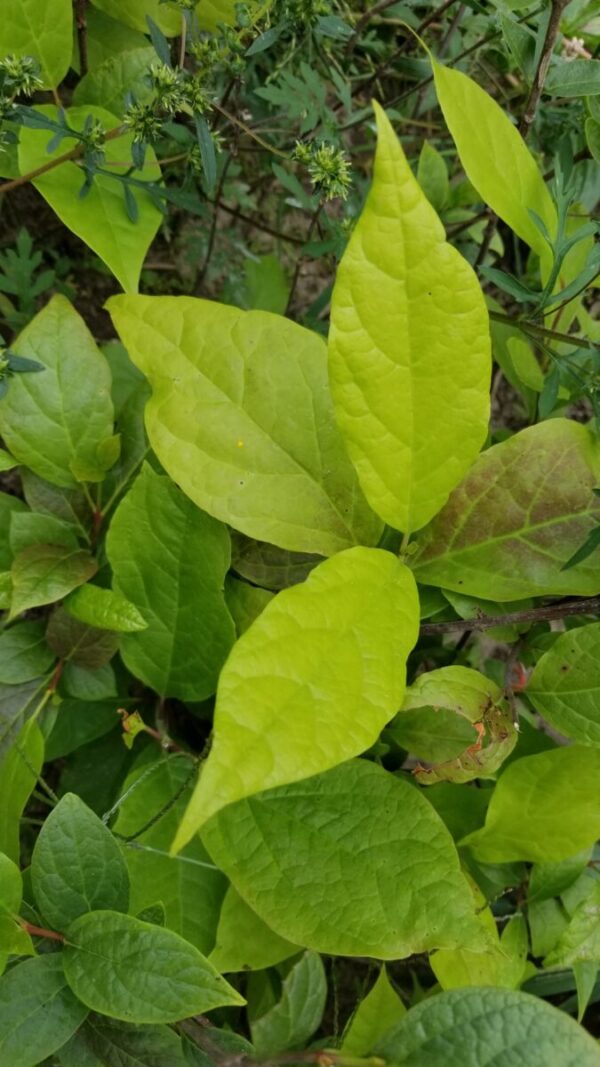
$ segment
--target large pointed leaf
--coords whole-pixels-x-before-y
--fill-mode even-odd
[[[563,860],[591,845],[600,835],[600,795],[597,784],[600,773],[600,749],[576,745],[554,749],[517,760],[506,769],[494,790],[483,827],[463,839],[463,844],[469,845],[478,860],[484,863],[504,863],[519,859],[540,862]]]
[[[330,375],[336,414],[365,493],[374,510],[394,527],[408,533],[420,528],[434,516],[475,459],[486,437],[489,413],[490,343],[487,312],[479,284],[469,264],[445,240],[443,226],[416,181],[385,113],[377,106],[378,140],[373,187],[340,265],[332,301],[330,344]]]
[[[489,988],[474,988],[449,991],[429,998],[416,1005],[374,1050],[392,1064],[407,1067],[479,1067],[483,1064],[492,1064],[496,1067],[551,1067],[599,1067],[600,1053],[594,1040],[566,1014],[541,999],[522,992]]]
[[[97,569],[96,561],[85,551],[58,545],[36,545],[25,549],[15,557],[11,570],[13,592],[9,618],[13,618],[27,609],[45,605],[60,599],[93,576]]]
[[[50,3],[45,0],[3,0],[0,22],[0,57],[11,55],[21,57],[33,57],[39,65],[42,82],[45,88],[56,88],[68,71],[72,47],[72,0],[54,0]]]
[[[62,221],[103,260],[126,292],[135,292],[146,253],[158,229],[162,215],[145,191],[131,188],[130,192],[137,205],[137,221],[132,223],[126,211],[121,183],[106,175],[96,176],[92,187],[82,199],[80,194],[84,176],[81,167],[71,161],[67,161],[35,179],[33,183]],[[47,149],[50,136],[47,130],[24,128],[20,132],[19,162],[22,172],[28,172],[48,162],[49,157]],[[118,174],[129,170],[132,138],[131,133],[125,133],[104,145],[107,167]],[[88,105],[66,109],[66,119],[73,129],[82,129],[88,114],[100,121],[107,132],[119,126],[119,119],[103,108]],[[147,149],[144,170],[134,172],[136,180],[157,181],[160,175],[153,149]],[[39,105],[37,109],[52,119],[56,119],[56,108],[50,105]],[[52,154],[61,155],[65,150],[64,141]]]
[[[154,391],[145,413],[150,443],[167,472],[201,508],[247,535],[293,550],[330,555],[355,543],[374,544],[382,527],[365,502],[335,423],[327,382],[325,343],[314,333],[283,318],[261,311],[244,311],[224,305],[183,297],[117,297],[108,302],[111,315],[134,363],[145,373]]]
[[[319,955],[312,952],[306,952],[295,961],[282,982],[281,996],[277,1003],[258,1018],[251,1021],[252,1044],[260,1057],[276,1055],[289,1049],[303,1048],[321,1024],[327,997],[327,980],[323,963]]]
[[[65,297],[56,295],[22,332],[12,347],[16,354],[39,362],[45,369],[37,373],[25,372],[13,375],[6,396],[0,400],[0,433],[17,460],[40,477],[58,486],[75,487],[79,480],[101,481],[116,457],[108,445],[112,436],[114,416],[110,392],[110,368],[97,347],[83,320]]]
[[[286,590],[273,599],[234,647],[219,680],[212,750],[201,771],[199,782],[175,841],[178,848],[185,844],[202,823],[226,804],[264,789],[309,777],[363,752],[372,745],[401,702],[404,692],[406,659],[417,637],[418,611],[416,589],[409,571],[393,554],[376,549],[353,548],[319,565],[303,585]]]
[[[0,850],[17,864],[20,857],[20,820],[26,804],[37,783],[37,777],[41,771],[44,754],[44,739],[36,720],[30,719],[24,726],[12,747],[0,761]]]
[[[553,419],[528,428],[483,453],[437,517],[417,539],[418,551],[413,560],[417,580],[481,598],[504,601],[538,595],[588,595],[600,592],[600,570],[594,556],[564,572],[562,566],[580,546],[600,518],[600,502],[592,490],[600,483],[600,446],[596,437],[583,425],[564,419]]]
[[[548,257],[548,246],[529,213],[532,209],[541,218],[550,234],[556,230],[556,210],[539,168],[519,132],[495,100],[474,81],[459,70],[440,64],[432,58],[432,66],[438,98],[466,174],[486,204],[541,256]]]
[[[537,711],[556,729],[567,737],[585,744],[600,744],[600,623],[594,623],[560,634],[550,649],[539,660],[527,685],[527,694]]]
[[[484,932],[475,917],[473,896],[460,870],[458,855],[448,831],[427,800],[412,784],[365,760],[355,760],[303,782],[272,790],[225,808],[205,826],[202,837],[212,857],[230,878],[239,893],[272,929],[292,942],[329,954],[370,956],[394,960],[437,947],[469,946],[483,949]]]
[[[120,647],[124,662],[134,674],[163,696],[175,696],[185,700],[202,700],[215,691],[219,672],[235,638],[234,625],[225,603],[223,585],[230,558],[229,536],[224,526],[200,510],[168,479],[145,466],[114,515],[107,538],[107,553],[113,570],[115,589],[135,606],[147,625],[147,629],[122,635]]]

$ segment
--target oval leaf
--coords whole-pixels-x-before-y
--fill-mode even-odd
[[[127,912],[129,900],[129,885],[127,871],[120,849],[111,832],[91,810],[74,793],[64,795],[46,820],[35,843],[31,864],[32,885],[36,901],[42,915],[52,928],[61,931],[82,914],[99,909],[111,909]]]
[[[34,359],[45,367],[41,373],[22,373],[13,375],[7,395],[0,400],[0,433],[18,461],[44,479],[58,486],[75,487],[78,481],[74,469],[85,468],[85,481],[101,481],[115,457],[105,461],[98,446],[112,437],[114,416],[110,393],[111,385],[110,369],[79,314],[65,297],[57,294],[33,319],[14,343],[13,350],[21,356]]]
[[[78,620],[88,625],[117,632],[135,632],[146,629],[148,624],[133,603],[114,591],[87,584],[70,595],[65,603],[66,610]]]
[[[64,953],[64,968],[69,985],[79,999],[90,1008],[113,1018],[140,1023],[173,1022],[223,1006],[244,1004],[244,1000],[216,971],[199,951],[173,932],[113,911],[97,911],[81,916],[68,929]]]
[[[202,835],[208,851],[251,907],[275,932],[295,943],[327,954],[370,956],[382,959],[401,958],[437,947],[454,947],[467,944],[482,949],[482,930],[474,914],[474,899],[461,871],[457,852],[447,829],[423,795],[412,785],[365,760],[355,760],[299,784],[274,789],[226,808],[206,825]]]
[[[186,297],[115,297],[107,304],[117,329],[134,363],[143,371],[152,386],[153,394],[145,412],[150,443],[167,472],[198,506],[247,535],[290,549],[329,555],[356,543],[372,544],[377,542],[382,527],[365,502],[335,423],[327,382],[325,343],[315,333],[269,312],[249,311]]]
[[[215,691],[219,672],[235,638],[234,625],[224,599],[223,586],[230,559],[229,535],[225,527],[201,511],[168,479],[145,466],[114,515],[107,538],[107,554],[113,571],[115,589],[136,607],[148,627],[142,631],[123,635],[120,646],[122,657],[133,674],[164,696],[174,696],[184,700],[203,700]]]
[[[449,991],[429,998],[416,1005],[379,1045],[375,1051],[392,1064],[414,1067],[481,1067],[482,1063],[493,1063],[499,1067],[521,1064],[531,1067],[547,1067],[551,1064],[562,1067],[599,1067],[600,1053],[594,1040],[566,1014],[539,998],[517,991],[486,988],[474,988]]]
[[[600,570],[593,556],[565,572],[561,568],[580,546],[600,518],[600,500],[592,492],[600,480],[600,446],[596,437],[584,426],[567,419],[553,419],[517,432],[512,438],[483,452],[443,510],[417,539],[413,566],[418,582],[444,586],[457,592],[502,602],[537,595],[590,595],[600,592]]]
[[[375,549],[353,548],[319,565],[302,585],[284,591],[274,598],[234,647],[219,680],[212,748],[174,844],[179,849],[211,815],[227,804],[267,788],[309,777],[363,752],[372,745],[401,702],[404,694],[406,659],[417,638],[418,598],[410,572],[390,553]]]
[[[36,545],[24,550],[15,557],[11,568],[12,582],[12,596],[9,620],[28,609],[48,604],[60,599],[93,576],[97,569],[97,564],[87,552],[57,545]]]
[[[467,836],[461,843],[469,846],[481,863],[504,863],[519,859],[537,862],[558,861],[568,858],[592,844],[600,835],[600,798],[597,783],[600,772],[600,750],[574,745],[567,748],[557,748],[517,760],[506,768],[493,792],[484,827]]]
[[[392,526],[407,533],[423,527],[437,512],[475,459],[486,437],[489,414],[490,344],[487,309],[473,269],[445,239],[442,224],[415,180],[399,142],[384,112],[377,105],[378,139],[373,186],[339,268],[333,295],[329,352],[330,376],[336,414],[370,506]]]
[[[585,744],[600,744],[600,623],[595,623],[562,633],[537,663],[527,687],[527,695],[536,709],[554,728],[567,737]]]

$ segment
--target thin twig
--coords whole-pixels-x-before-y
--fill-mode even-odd
[[[598,352],[600,346],[583,338],[554,330],[526,320],[515,319],[508,315],[499,312],[489,311],[489,319],[513,326],[521,332],[547,338],[558,342],[571,344],[579,348]]]
[[[285,314],[289,316],[296,288],[300,275],[302,260],[303,258],[301,254],[297,260],[288,298]],[[320,201],[311,217],[307,234],[304,244],[309,242],[318,223],[319,218],[323,205]]]
[[[36,178],[62,164],[69,161],[75,161],[83,155],[84,148],[82,144],[77,144],[73,149],[54,158],[39,167],[32,170],[27,173],[7,182],[0,184],[0,194],[6,193],[28,182],[32,181]],[[121,125],[107,132],[105,136],[105,141],[112,140],[120,136],[125,132],[125,128]]]
[[[31,936],[38,936],[47,939],[65,943],[65,936],[61,933],[32,924],[20,917],[17,920],[18,924]]]
[[[561,16],[569,0],[552,0],[551,12],[542,49],[527,102],[519,123],[519,132],[526,138],[533,123],[543,90],[548,69],[560,27]]]
[[[227,119],[228,121],[242,130],[266,150],[284,159],[289,160],[289,155],[263,139],[257,134],[245,123],[232,114],[219,104],[215,102],[212,107]]]
[[[532,609],[508,613],[503,615],[492,616],[482,615],[478,617],[465,620],[461,619],[434,623],[423,623],[420,628],[421,635],[431,635],[458,632],[462,632],[466,630],[483,630],[515,623],[550,621],[577,615],[592,615],[600,613],[600,596],[576,600],[562,601]]]
[[[224,162],[219,179],[214,199],[213,212],[205,257],[199,273],[197,284],[200,291],[207,273],[214,248],[215,242],[220,202],[228,170],[234,154],[230,152],[227,156]]]
[[[74,9],[77,34],[78,51],[79,55],[80,75],[83,77],[88,71],[87,25],[86,10],[86,6],[87,0],[74,0]]]

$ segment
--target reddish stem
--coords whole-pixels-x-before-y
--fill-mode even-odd
[[[37,936],[63,943],[65,942],[65,938],[63,934],[32,924],[20,917],[18,921],[20,925],[26,932],[32,936]]]

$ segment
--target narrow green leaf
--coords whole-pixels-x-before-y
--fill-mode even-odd
[[[600,1055],[595,1041],[565,1013],[539,998],[518,991],[483,988],[454,990],[426,999],[411,1009],[404,1018],[374,1050],[392,1064],[412,1067],[481,1067],[482,1059],[499,1064],[522,1063],[530,1067],[549,1067],[550,1063],[565,1067],[599,1067]]]
[[[60,1048],[80,1026],[87,1014],[87,1008],[77,1000],[69,988],[63,970],[61,954],[46,954],[19,964],[0,977],[0,1062],[8,1067],[35,1067]]]
[[[119,847],[111,833],[94,813],[74,794],[67,793],[47,817],[37,839],[32,855],[31,872],[34,895],[41,913],[53,929],[63,931],[80,915],[100,909],[127,911],[129,899],[129,885],[127,872]]]
[[[470,946],[476,950],[485,950],[484,935],[475,917],[473,896],[460,870],[458,854],[447,830],[423,794],[408,782],[365,760],[354,760],[300,783],[274,789],[226,807],[205,826],[202,837],[208,851],[252,909],[281,936],[297,944],[328,954],[397,959],[438,947]]]
[[[467,176],[485,203],[523,240],[542,257],[548,257],[548,248],[543,237],[530,216],[529,209],[535,210],[542,219],[549,233],[553,236],[557,223],[556,210],[539,168],[519,132],[495,100],[470,78],[460,71],[439,63],[431,58],[438,100]]]
[[[416,641],[418,618],[417,592],[408,569],[390,553],[375,549],[353,548],[319,564],[304,584],[282,592],[271,601],[234,647],[220,677],[215,711],[213,744],[173,847],[181,848],[210,816],[229,803],[270,787],[300,780],[332,767],[370,748],[401,702],[404,694],[406,657]]]
[[[198,506],[247,535],[293,550],[329,555],[355,543],[372,544],[378,541],[381,525],[366,504],[337,429],[327,383],[326,349],[323,340],[311,331],[266,312],[248,311],[185,297],[115,297],[108,304],[113,321],[135,364],[144,372],[154,390],[146,411],[146,424],[151,444],[167,473]]]
[[[213,195],[217,176],[217,165],[214,141],[209,127],[205,118],[199,114],[195,116],[196,131],[202,164],[204,186],[209,197]]]
[[[19,684],[0,684],[0,756],[4,755],[11,747],[26,721],[32,715],[39,698],[48,682],[44,677],[38,677]]]
[[[344,1034],[341,1049],[343,1055],[363,1057],[368,1056],[387,1032],[405,1016],[406,1010],[400,997],[390,983],[385,966],[382,966],[376,981],[371,989],[361,1002],[351,1019],[349,1025]]]
[[[469,846],[478,861],[485,863],[504,863],[519,859],[542,862],[563,860],[588,847],[600,836],[600,797],[595,784],[600,773],[600,750],[579,745],[557,748],[517,760],[507,767],[494,791],[488,810],[484,827],[467,836],[461,843]]]
[[[527,694],[536,709],[554,728],[567,737],[584,744],[600,744],[600,623],[593,623],[559,635],[551,647],[539,660],[528,683]]]
[[[123,634],[120,646],[122,657],[133,674],[162,695],[175,696],[185,700],[201,700],[214,693],[219,673],[235,638],[233,622],[225,603],[223,585],[230,558],[229,536],[224,526],[200,510],[168,479],[145,466],[114,515],[107,538],[107,553],[113,572],[115,590],[133,604],[147,625],[141,632]]]
[[[415,180],[399,142],[384,112],[377,106],[378,140],[373,187],[339,268],[333,293],[329,354],[331,386],[337,417],[365,494],[374,510],[395,528],[407,533],[419,529],[437,513],[476,457],[486,437],[489,414],[490,345],[487,309],[476,277],[468,263],[445,240],[443,227]]]
[[[14,55],[20,57],[33,57],[39,65],[44,88],[56,88],[68,72],[72,47],[73,27],[72,0],[52,0],[51,6],[44,0],[3,0],[0,28],[0,56]]]
[[[82,181],[81,167],[68,160],[35,179],[33,184],[65,225],[86,243],[106,264],[126,292],[136,292],[144,259],[163,217],[146,191],[136,188],[132,190],[139,209],[139,220],[135,225],[129,220],[123,206],[121,183],[106,175],[98,174],[84,199],[79,197]],[[48,131],[23,128],[21,132],[19,147],[19,164],[23,174],[48,162]],[[105,144],[106,163],[112,172],[122,174],[130,168],[132,134],[125,133]],[[66,118],[71,128],[81,130],[88,115],[100,121],[107,132],[119,125],[119,119],[101,107],[87,105],[66,109]],[[136,180],[154,182],[160,175],[153,150],[148,148],[144,167],[135,173]],[[54,116],[55,106],[38,104],[37,108],[43,115]],[[50,156],[64,152],[62,144]]]
[[[0,912],[12,914],[18,912],[21,904],[23,888],[21,874],[17,865],[6,855],[0,852]]]
[[[93,576],[97,569],[96,561],[86,552],[58,545],[37,545],[23,550],[14,559],[11,569],[13,588],[9,620],[27,609],[48,604],[60,599]]]
[[[55,659],[45,640],[45,628],[42,622],[28,621],[14,625],[0,633],[0,684],[16,685],[38,679],[51,669]]]
[[[593,491],[600,478],[600,444],[588,428],[571,420],[555,418],[520,431],[510,439],[485,451],[430,526],[417,538],[413,567],[418,581],[441,586],[462,593],[502,602],[538,595],[589,595],[600,592],[600,572],[591,560],[564,572],[562,567],[600,519],[600,503]]]
[[[0,491],[0,570],[4,571],[9,570],[14,554],[11,548],[9,534],[12,517],[16,512],[25,513],[27,510],[25,503],[19,498]]]
[[[73,487],[78,483],[73,471],[73,464],[85,464],[89,471],[87,480],[103,480],[106,469],[99,456],[98,445],[113,434],[113,409],[110,397],[110,371],[83,321],[65,297],[57,295],[36,315],[14,344],[15,351],[40,361],[46,369],[40,374],[19,374],[12,377],[8,394],[0,402],[0,433],[17,460],[43,478],[58,486]]]
[[[116,592],[93,585],[87,584],[70,594],[65,603],[66,610],[77,619],[87,625],[119,632],[135,632],[146,629],[148,624],[134,604]]]
[[[589,894],[576,906],[569,922],[556,945],[543,962],[545,967],[563,966],[572,966],[578,963],[592,963],[600,964],[600,884],[592,882]]]
[[[4,755],[0,762],[0,850],[17,864],[20,858],[20,820],[26,804],[37,783],[37,777],[41,771],[44,754],[44,738],[36,721],[30,720],[24,726],[10,750]]]
[[[244,1000],[214,969],[200,952],[176,934],[131,917],[108,910],[84,914],[69,927],[64,952],[64,968],[69,985],[78,998],[91,1009],[113,1018],[136,1023],[160,1023],[173,1022],[223,1006],[244,1004]]]
[[[324,966],[319,955],[312,952],[305,952],[292,966],[282,982],[281,997],[273,1007],[250,1024],[253,1045],[259,1056],[276,1055],[291,1049],[303,1048],[321,1024],[327,996],[327,983]]]

